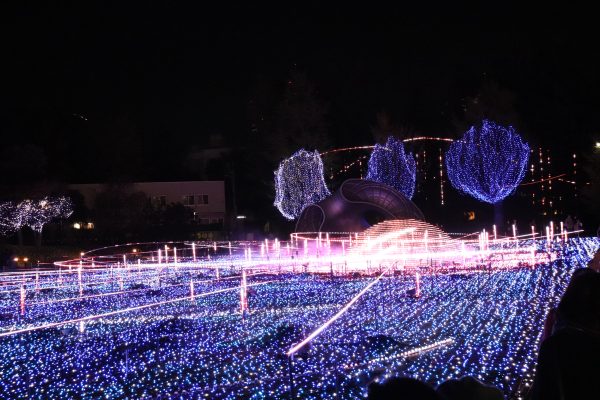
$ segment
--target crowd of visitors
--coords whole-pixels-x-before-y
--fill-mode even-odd
[[[566,290],[557,307],[550,311],[544,325],[534,384],[526,395],[528,400],[579,400],[600,398],[600,318],[600,251],[598,251],[586,267],[576,270],[573,274]],[[368,399],[373,400],[385,399],[428,400],[500,400],[504,398],[502,393],[498,388],[487,385],[472,377],[449,380],[434,388],[423,382],[407,377],[391,379],[383,383],[373,383],[369,385]]]

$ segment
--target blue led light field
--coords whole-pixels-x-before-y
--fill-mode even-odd
[[[45,287],[43,278],[37,291],[28,290],[24,315],[19,312],[19,291],[0,292],[0,334],[93,315],[107,314],[103,317],[0,337],[0,398],[149,398],[177,393],[185,398],[287,398],[290,388],[290,365],[285,353],[331,317],[374,278],[297,274],[247,276],[249,313],[243,320],[240,314],[239,276],[232,273],[217,280],[195,275],[194,298],[190,297],[189,276],[173,274],[162,286],[119,286],[112,283],[89,289],[79,300],[57,301],[77,296],[77,290]],[[550,307],[556,305],[574,270],[585,266],[599,246],[598,239],[572,238],[562,248],[556,261],[530,268],[421,277],[421,298],[407,297],[407,291],[415,287],[411,276],[383,277],[337,320],[294,356],[291,366],[295,394],[300,398],[362,398],[370,381],[395,376],[412,376],[435,385],[449,378],[473,375],[502,389],[508,398],[518,398],[532,382],[543,321]],[[94,296],[114,292],[119,294]]]

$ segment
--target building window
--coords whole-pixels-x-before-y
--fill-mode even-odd
[[[207,218],[200,218],[199,220],[199,224],[202,225],[208,225],[209,223],[209,219]]]
[[[194,199],[194,195],[185,195],[184,197],[183,195],[182,201],[183,205],[189,206],[193,206],[195,204]]]
[[[209,200],[208,199],[208,195],[204,194],[200,195],[198,195],[196,196],[197,200],[197,204],[202,205],[207,205]]]

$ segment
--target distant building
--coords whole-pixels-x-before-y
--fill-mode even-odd
[[[151,203],[156,206],[165,206],[172,203],[180,203],[192,210],[194,220],[200,225],[209,225],[218,224],[222,227],[226,217],[226,202],[224,181],[186,181],[182,182],[137,182],[126,185],[131,192],[144,192]],[[69,189],[79,191],[83,197],[86,207],[94,209],[96,196],[107,188],[107,184],[70,184]]]

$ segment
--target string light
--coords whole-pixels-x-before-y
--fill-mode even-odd
[[[436,385],[450,378],[473,376],[502,390],[506,398],[519,398],[533,379],[544,319],[550,308],[556,306],[574,270],[585,266],[600,244],[597,238],[573,238],[561,245],[561,259],[530,268],[459,275],[421,275],[421,296],[417,299],[406,295],[414,286],[413,276],[385,276],[368,291],[364,290],[373,278],[341,276],[334,278],[288,274],[252,278],[256,293],[247,296],[251,311],[242,323],[239,311],[240,272],[229,280],[197,281],[194,277],[207,266],[192,262],[191,253],[177,245],[179,262],[163,271],[178,285],[139,289],[138,278],[160,273],[158,268],[149,268],[139,276],[122,268],[126,291],[106,297],[76,298],[69,302],[53,301],[78,292],[77,273],[64,273],[64,286],[53,291],[57,272],[39,274],[40,293],[33,293],[33,278],[24,283],[29,302],[20,316],[18,292],[0,297],[3,314],[0,330],[64,322],[54,326],[3,337],[0,346],[1,393],[11,398],[154,398],[158,397],[229,398],[287,398],[290,393],[287,351],[349,304],[360,292],[365,292],[351,307],[295,355],[293,369],[294,387],[299,398],[364,398],[369,381],[384,381],[394,376],[408,376]],[[93,292],[110,292],[109,270],[87,268],[82,269],[85,283],[101,282]],[[23,275],[1,274],[2,281],[16,283]],[[212,249],[212,243],[197,247],[198,255]],[[218,245],[228,259],[227,242]],[[190,279],[194,279],[194,300],[190,292]],[[30,303],[33,297],[43,303]]]
[[[15,221],[16,211],[16,205],[12,202],[2,202],[0,205],[0,234],[5,235],[10,233],[20,228],[20,221]]]
[[[414,195],[416,166],[414,156],[410,153],[406,153],[403,142],[391,136],[387,140],[385,146],[376,144],[371,154],[368,164],[368,171],[366,179],[382,183],[392,187],[404,194],[407,198],[411,199]]]
[[[420,272],[421,296],[417,299],[407,294],[415,288],[415,274],[373,274],[381,277],[375,285],[372,277],[343,275],[337,277],[276,272],[279,263],[294,264],[298,259],[272,260],[283,242],[224,242],[196,243],[194,263],[191,245],[169,244],[178,257],[159,266],[151,261],[163,244],[134,245],[143,261],[137,271],[122,264],[122,256],[135,244],[86,253],[69,264],[78,267],[69,273],[66,263],[59,263],[62,270],[0,274],[0,334],[1,369],[0,392],[11,398],[153,398],[160,397],[227,398],[286,398],[290,394],[287,351],[324,325],[295,355],[293,369],[294,389],[299,398],[364,398],[369,381],[407,375],[435,385],[454,377],[473,376],[502,390],[506,398],[519,398],[533,379],[544,319],[551,307],[556,306],[574,270],[585,266],[600,245],[598,238],[572,238],[554,244],[559,257],[527,268],[481,270],[442,274],[423,267]],[[429,225],[385,225],[380,235],[370,230],[371,240],[358,235],[322,233],[320,245],[328,250],[341,240],[349,246],[349,255],[358,250],[365,264],[364,250],[385,251],[406,241],[405,251],[417,250],[408,243],[433,251],[449,239]],[[534,246],[543,253],[544,240],[520,239],[490,243],[486,234],[478,238],[487,253],[502,250],[514,253]],[[260,269],[269,273],[248,274],[248,311],[243,322],[240,313],[241,272]],[[216,281],[212,272],[222,264],[225,277]],[[289,247],[301,247],[309,239],[298,237]],[[254,249],[255,256],[250,262],[244,258],[244,251]],[[263,245],[270,250],[260,260],[258,248]],[[147,283],[157,278],[161,283],[155,287]],[[78,297],[81,288],[90,294]],[[117,282],[124,290],[115,293]]]
[[[301,149],[288,158],[281,162],[278,169],[275,173],[275,184],[276,196],[274,204],[285,218],[292,220],[300,216],[301,213],[307,206],[318,202],[330,195],[324,179],[323,164],[321,157],[317,151],[311,152]]]
[[[444,185],[443,164],[443,159],[442,150],[440,147],[439,152],[439,168],[440,188],[440,204],[442,205],[446,204],[444,202]]]
[[[465,133],[462,139],[453,142],[446,154],[446,166],[450,181],[455,188],[479,200],[493,204],[499,202],[512,193],[524,177],[529,155],[529,146],[511,126],[506,128],[484,119],[480,128],[472,127]]]
[[[26,199],[18,203],[8,202],[4,202],[0,204],[0,233],[7,234],[19,230],[24,226],[28,226],[33,230],[39,233],[43,231],[43,226],[55,219],[60,218],[68,218],[73,212],[71,200],[66,197],[47,197],[37,200]]]

